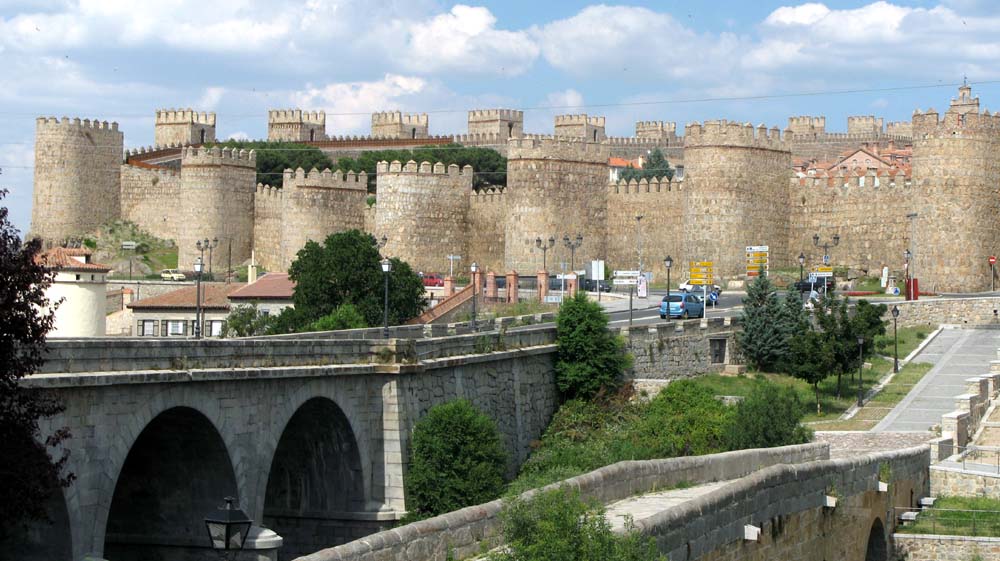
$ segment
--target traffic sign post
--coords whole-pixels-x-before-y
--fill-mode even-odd
[[[759,246],[745,246],[746,266],[746,275],[748,278],[757,277],[764,275],[766,276],[769,270],[769,246],[763,245]]]
[[[991,255],[988,259],[991,269],[991,291],[996,291],[995,284],[995,265],[997,260],[996,256]]]

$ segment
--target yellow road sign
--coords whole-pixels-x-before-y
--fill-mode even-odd
[[[713,273],[713,268],[711,267],[691,267],[689,272],[692,273]]]
[[[749,258],[751,259],[747,259],[747,263],[750,264],[764,264],[768,263],[768,259],[766,258]]]
[[[691,276],[692,279],[709,279],[709,280],[713,278],[713,274],[711,273],[692,273]]]
[[[702,286],[705,285],[709,285],[713,284],[714,279],[696,279],[692,278],[694,279],[689,280],[689,284]]]
[[[747,252],[746,254],[747,258],[760,257],[768,257],[769,253],[765,252],[761,251],[763,252]]]
[[[833,267],[831,266],[819,266],[815,268],[816,272],[833,272]]]
[[[747,271],[758,271],[761,269],[761,265],[747,265],[746,268]]]
[[[693,261],[689,263],[690,268],[691,267],[710,267],[714,266],[714,262],[712,261],[701,261],[697,262]]]

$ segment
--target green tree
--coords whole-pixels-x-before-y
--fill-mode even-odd
[[[267,333],[273,320],[272,316],[265,314],[257,308],[256,304],[240,305],[231,310],[226,319],[223,331],[225,337],[246,337],[263,335]]]
[[[295,309],[290,318],[299,321],[299,329],[329,314],[343,304],[352,304],[361,315],[367,325],[380,325],[383,321],[383,302],[384,274],[381,268],[378,247],[373,237],[358,230],[351,230],[330,235],[322,244],[311,241],[300,251],[289,269],[289,276],[296,284],[294,296]],[[408,264],[396,258],[392,258],[392,271],[389,275],[389,320],[391,324],[398,324],[421,313],[426,303],[422,281]]]
[[[809,329],[800,333],[790,340],[789,351],[782,361],[781,371],[800,379],[812,385],[815,397],[817,414],[821,414],[821,405],[818,384],[832,374],[839,371],[832,343],[826,335]]]
[[[50,495],[71,483],[73,475],[63,473],[70,452],[63,448],[57,460],[52,455],[70,435],[66,428],[57,429],[48,434],[42,434],[40,420],[52,417],[63,410],[61,403],[50,393],[22,387],[18,380],[37,371],[44,362],[45,338],[53,324],[54,316],[45,293],[53,279],[53,273],[40,264],[41,240],[34,239],[22,244],[19,234],[9,220],[8,207],[0,207],[0,440],[3,444],[3,459],[0,466],[0,543],[18,533],[30,522],[47,519],[45,504]],[[6,189],[0,189],[0,200],[7,195]]]
[[[748,396],[736,405],[731,424],[727,426],[726,439],[728,448],[732,450],[773,447],[806,443],[811,439],[812,432],[800,423],[804,415],[804,407],[798,396],[792,388],[780,387],[776,384],[762,381],[753,388]]]
[[[425,161],[433,163],[440,162],[446,165],[456,164],[460,166],[471,165],[475,173],[473,186],[477,189],[492,186],[506,186],[506,158],[491,148],[467,147],[457,144],[450,144],[441,146],[427,146],[409,150],[388,150],[365,152],[355,158],[343,157],[338,160],[338,167],[343,170],[365,171],[369,178],[369,190],[374,193],[376,182],[376,166],[379,161],[399,161],[403,163],[412,160],[419,163]]]
[[[815,315],[818,326],[827,339],[835,361],[837,378],[837,398],[841,396],[843,374],[850,373],[852,378],[864,359],[870,356],[874,350],[874,337],[886,333],[881,318],[885,313],[887,307],[883,304],[873,305],[865,300],[858,301],[853,317],[850,313],[848,301],[836,295],[826,295],[818,304]],[[857,338],[864,338],[863,353],[859,356]]]
[[[311,324],[308,331],[327,331],[347,329],[357,329],[367,327],[364,318],[354,305],[350,304],[342,304],[329,314],[320,318]]]
[[[411,442],[410,466],[404,480],[410,510],[418,517],[433,516],[495,499],[502,494],[507,461],[507,454],[495,423],[466,400],[459,399],[432,407],[415,425]]]
[[[584,500],[577,489],[561,488],[539,493],[529,499],[515,498],[506,502],[500,516],[505,547],[489,555],[490,561],[666,561],[666,557],[658,553],[654,539],[638,532],[630,520],[626,520],[626,532],[622,535],[614,533],[605,515],[604,507],[594,499]]]
[[[625,353],[623,340],[608,331],[608,318],[599,304],[588,300],[584,292],[580,291],[573,297],[566,299],[560,307],[557,319],[557,347],[556,380],[559,391],[565,399],[579,398],[590,399],[601,391],[616,388],[624,371],[631,367],[631,357]]]
[[[678,380],[668,385],[649,403],[646,413],[637,425],[635,450],[643,450],[647,458],[660,458],[714,453],[726,451],[725,435],[731,423],[732,409],[717,399],[712,391],[693,380]]]
[[[299,143],[267,141],[244,141],[230,140],[214,145],[217,146],[256,151],[256,160],[257,182],[276,187],[283,187],[283,174],[285,170],[301,168],[307,172],[314,168],[321,170],[335,167],[331,159],[317,147]]]
[[[656,148],[650,154],[643,168],[638,169],[630,166],[621,173],[621,179],[628,180],[634,179],[638,181],[644,178],[648,180],[656,178],[664,178],[673,179],[676,170],[671,166],[660,149]]]
[[[750,365],[759,370],[773,371],[787,350],[788,326],[781,323],[783,307],[768,276],[760,276],[751,282],[747,289],[747,295],[743,300],[744,308],[741,321],[742,331],[737,335],[740,348]]]

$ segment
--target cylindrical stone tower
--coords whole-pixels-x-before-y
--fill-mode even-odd
[[[978,98],[971,98],[969,91],[964,88],[940,121],[937,111],[917,112],[913,115],[914,148],[913,153],[914,214],[910,214],[906,238],[911,241],[908,246],[913,255],[911,274],[919,279],[921,291],[946,292],[971,292],[991,289],[989,257],[1000,249],[1000,232],[995,226],[1000,210],[1000,165],[995,155],[1000,149],[1000,115],[978,112]]]
[[[579,235],[583,236],[582,244],[575,251],[575,266],[577,270],[583,269],[589,260],[606,258],[606,221],[608,169],[608,148],[599,143],[563,138],[516,138],[508,142],[508,175],[505,247],[505,270],[536,271],[542,268],[542,250],[536,247],[535,238],[546,240],[551,236],[557,239],[556,245],[548,254],[548,269],[559,272],[563,261],[570,268],[572,251],[563,244],[564,235],[573,240]]]
[[[209,149],[189,147],[182,150],[181,191],[178,213],[178,267],[192,271],[195,260],[200,254],[196,246],[197,240],[218,239],[220,244],[212,251],[212,272],[217,276],[225,273],[230,256],[230,242],[232,248],[231,261],[234,268],[250,257],[254,230],[254,206],[256,157],[254,151],[222,149],[216,147]],[[205,252],[206,273],[210,253]]]
[[[465,255],[468,242],[467,219],[473,180],[472,166],[459,167],[454,165],[408,162],[404,165],[397,161],[379,163],[377,167],[377,197],[374,236],[378,239],[384,236],[388,239],[383,253],[391,257],[397,257],[410,264],[416,272],[441,272],[447,270],[449,263],[447,256],[453,254]],[[467,263],[474,261],[475,255],[463,259]]]
[[[724,120],[688,124],[685,131],[684,209],[678,209],[676,219],[683,219],[684,254],[687,262],[680,263],[678,279],[687,274],[690,261],[713,261],[716,282],[744,278],[746,271],[746,246],[769,246],[772,267],[790,264],[788,253],[788,192],[791,173],[791,155],[777,128],[767,129],[762,125],[755,128],[749,124],[731,123]]]
[[[118,124],[86,119],[43,117],[36,120],[34,184],[31,235],[56,243],[68,238],[85,234],[120,216],[120,171],[123,155],[123,135],[118,129]]]

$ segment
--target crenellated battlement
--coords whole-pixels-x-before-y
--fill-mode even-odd
[[[474,206],[481,205],[496,205],[501,206],[506,204],[505,188],[501,187],[496,187],[487,189],[473,190],[470,195],[470,204]]]
[[[377,112],[372,114],[372,125],[394,125],[419,126],[427,127],[429,123],[429,119],[427,113],[417,114],[403,113],[400,111],[385,111],[383,112]]]
[[[158,109],[155,113],[155,125],[185,124],[198,124],[216,127],[216,114],[213,112],[198,112],[190,108],[185,109]]]
[[[525,159],[542,159],[575,161],[607,165],[608,156],[610,152],[608,146],[600,142],[594,142],[568,137],[556,137],[540,135],[532,135],[520,138],[513,138],[508,141],[508,160]]]
[[[176,170],[169,168],[151,164],[140,161],[134,162],[127,162],[121,165],[131,168],[139,169],[157,174],[162,177],[179,178],[181,174]]]
[[[352,170],[345,173],[340,170],[332,171],[328,168],[321,171],[313,167],[308,173],[301,167],[295,170],[287,169],[283,171],[283,188],[308,188],[331,189],[350,189],[367,191],[367,185],[368,175],[363,171],[357,174]]]
[[[606,118],[602,116],[590,116],[586,114],[569,114],[565,115],[559,115],[555,116],[555,126],[569,126],[588,125],[598,127],[605,127]]]
[[[776,127],[768,129],[765,125],[761,124],[756,127],[749,123],[730,122],[726,120],[715,120],[702,123],[695,122],[687,124],[685,128],[684,143],[685,147],[711,146],[725,146],[758,148],[783,151],[790,151],[789,147],[782,139],[780,130]]]
[[[663,121],[638,121],[635,125],[635,136],[641,138],[653,138],[676,137],[676,123]]]
[[[671,137],[607,137],[601,143],[611,146],[641,146],[656,147],[677,145],[678,146],[683,143],[683,138],[679,136]]]
[[[838,170],[834,172],[827,172],[805,177],[793,177],[790,184],[794,187],[807,188],[834,187],[842,188],[889,187],[912,187],[912,178],[906,171],[895,169],[881,169],[879,170],[869,170],[859,173],[848,170]]]
[[[45,128],[49,129],[57,127],[61,127],[68,130],[72,128],[79,129],[85,129],[93,131],[97,131],[118,132],[118,123],[113,121],[112,122],[88,119],[72,118],[63,116],[62,120],[55,117],[38,117],[36,120],[36,126],[40,129]]]
[[[796,133],[821,133],[825,132],[826,120],[826,116],[793,116],[788,118],[788,125],[787,130]]]
[[[655,194],[677,192],[681,191],[683,187],[683,180],[675,180],[665,177],[649,179],[644,178],[638,181],[634,179],[628,180],[623,179],[608,184],[608,195],[626,195]]]
[[[300,109],[276,109],[268,111],[268,124],[307,124],[321,126],[325,127],[326,121],[326,116],[325,111],[320,110],[314,111],[304,111]]]
[[[471,178],[474,174],[472,166],[468,165],[460,168],[457,164],[451,164],[447,166],[440,162],[432,164],[426,161],[419,163],[411,160],[403,164],[398,159],[391,162],[383,161],[377,163],[377,174],[406,174],[429,175],[446,175],[455,177],[462,176],[466,176]]]
[[[177,150],[184,147],[179,143],[169,143],[164,145],[157,145],[137,147],[125,150],[126,159],[133,157],[138,157],[170,150]]]
[[[898,137],[912,138],[912,123],[907,121],[898,121],[894,122],[890,122],[886,123],[886,134],[890,136],[900,138]]]
[[[848,134],[879,134],[883,133],[884,127],[884,118],[868,115],[866,116],[848,116]]]
[[[988,109],[981,112],[972,112],[964,113],[951,109],[942,116],[935,109],[931,108],[924,112],[918,109],[914,111],[912,119],[912,130],[914,137],[939,137],[972,136],[980,135],[993,138],[1000,134],[1000,113],[991,113]]]
[[[523,111],[510,109],[478,109],[468,111],[468,121],[471,122],[495,121],[499,120],[506,121],[523,121]]]
[[[507,141],[509,137],[498,133],[472,133],[468,134],[457,134],[452,137],[454,142],[460,144],[465,144],[477,146],[490,146],[488,145],[499,146],[506,145]]]
[[[235,166],[251,168],[256,168],[256,152],[252,150],[248,151],[244,149],[237,150],[226,147],[220,148],[216,146],[209,148],[187,147],[182,150],[182,167],[211,165],[220,166]]]

